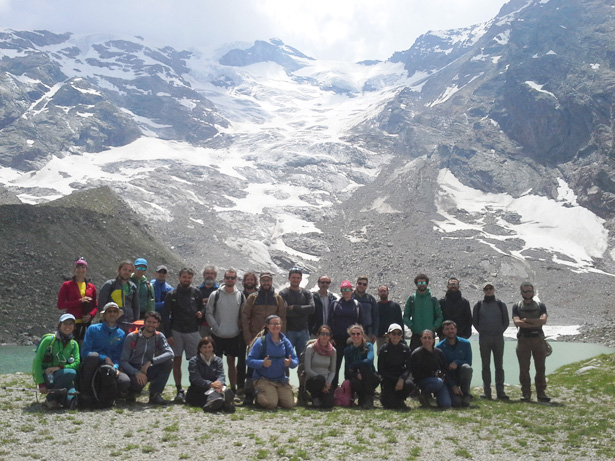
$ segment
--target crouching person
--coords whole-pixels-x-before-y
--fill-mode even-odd
[[[125,332],[118,326],[117,320],[124,314],[115,302],[108,302],[100,313],[102,322],[91,325],[87,330],[82,347],[82,355],[84,359],[80,381],[80,387],[79,406],[83,408],[107,408],[113,405],[117,397],[127,398],[130,385],[130,378],[118,369],[125,336]]]
[[[345,373],[345,379],[349,380],[353,391],[358,394],[359,406],[364,409],[369,409],[373,408],[374,393],[376,388],[380,383],[380,378],[375,371],[374,364],[374,352],[372,343],[368,341],[367,337],[362,326],[358,324],[354,324],[348,328],[347,332],[350,337],[348,346],[344,349]]]
[[[190,386],[187,392],[186,401],[190,406],[199,406],[206,412],[214,412],[221,409],[230,413],[235,413],[235,407],[233,401],[234,397],[234,393],[225,386],[225,377],[222,359],[214,354],[215,346],[214,340],[211,337],[207,336],[200,340],[197,347],[197,355],[189,360],[189,374]]]
[[[73,409],[76,402],[75,382],[80,364],[79,346],[73,338],[76,323],[75,318],[72,314],[62,314],[59,320],[58,330],[53,334],[44,335],[38,347],[33,363],[33,378],[42,394],[48,394],[43,405],[49,409],[55,409],[61,406]]]
[[[287,409],[295,406],[294,396],[287,374],[287,369],[297,367],[298,360],[291,342],[281,333],[282,321],[278,315],[270,315],[266,320],[265,329],[253,340],[246,362],[249,367],[254,369],[253,378],[255,382],[256,398],[256,403],[263,408],[272,410],[279,406]]]
[[[393,322],[388,329],[386,342],[380,349],[378,355],[378,372],[382,378],[381,387],[381,403],[384,408],[404,410],[408,408],[405,403],[406,398],[410,396],[415,389],[415,386],[411,376],[411,354],[409,346],[402,340],[403,332],[402,325]]]
[[[457,328],[455,322],[451,320],[443,322],[442,329],[445,339],[440,342],[436,347],[442,351],[446,358],[448,365],[446,373],[448,379],[447,384],[450,394],[453,407],[469,407],[471,398],[470,387],[473,373],[472,364],[472,352],[470,342],[466,339],[457,336]]]
[[[123,345],[120,361],[120,370],[127,374],[130,379],[130,386],[128,400],[133,400],[135,395],[140,393],[149,381],[149,403],[163,405],[169,403],[161,396],[172,369],[174,354],[163,333],[157,331],[161,322],[161,315],[155,311],[147,311],[144,317],[144,326],[137,331],[133,331],[127,335]]]

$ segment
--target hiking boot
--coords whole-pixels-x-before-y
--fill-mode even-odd
[[[222,398],[216,398],[214,399],[209,399],[206,403],[202,408],[204,412],[214,412],[223,407],[224,401]]]
[[[254,400],[255,396],[251,393],[246,393],[243,400],[243,406],[250,406],[254,404]]]
[[[506,394],[503,392],[497,394],[497,399],[500,400],[506,401],[510,400],[510,397]]]
[[[491,400],[492,398],[491,394],[489,394],[485,393],[480,396],[481,399],[486,400]]]
[[[60,408],[60,403],[56,400],[52,400],[48,399],[43,402],[43,406],[48,410],[55,410]]]
[[[360,405],[361,408],[364,409],[373,409],[374,407],[374,397],[372,396],[366,396],[364,400]]]
[[[462,397],[461,401],[460,406],[464,408],[470,407],[470,400],[471,400],[469,395],[466,395]]]
[[[235,403],[224,403],[222,407],[222,409],[224,412],[232,414],[236,412],[236,408],[234,404]]]
[[[183,389],[179,389],[181,390],[178,390],[176,395],[174,399],[174,403],[183,404],[185,403],[186,399],[185,395],[185,391]]]
[[[523,401],[527,402],[531,401],[531,394],[523,394],[520,400]]]
[[[79,405],[78,398],[77,396],[73,396],[73,398],[72,399],[68,401],[67,406],[69,410],[77,410],[77,409]]]
[[[152,395],[150,395],[148,403],[150,404],[159,405],[166,405],[170,402],[168,401],[162,397],[161,393],[156,393]]]
[[[132,392],[127,392],[124,397],[125,401],[128,403],[135,403],[136,401],[136,394]]]
[[[319,408],[322,406],[322,402],[320,398],[318,397],[313,397],[312,400],[313,407],[318,408]]]
[[[543,393],[537,396],[537,400],[541,402],[550,402],[551,400],[552,399],[545,394]]]
[[[421,393],[419,396],[419,401],[421,405],[421,407],[426,408],[430,408],[431,406],[430,401],[430,397],[426,394]]]

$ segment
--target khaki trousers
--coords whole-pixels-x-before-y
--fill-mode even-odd
[[[265,378],[260,378],[255,382],[256,396],[256,403],[263,408],[271,410],[275,409],[278,405],[283,408],[293,408],[295,405],[294,395],[290,384],[277,381],[272,381]]]
[[[546,349],[544,337],[537,337],[519,337],[517,345],[516,352],[518,359],[520,371],[519,379],[523,396],[531,396],[531,387],[530,366],[531,358],[533,355],[535,370],[536,370],[535,379],[536,392],[538,396],[544,395],[547,387],[545,373]]]

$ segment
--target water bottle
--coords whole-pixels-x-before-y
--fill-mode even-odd
[[[46,377],[48,385],[51,386],[53,384],[54,380],[54,378],[53,373],[47,373]]]

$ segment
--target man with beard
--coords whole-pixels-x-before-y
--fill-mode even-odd
[[[447,291],[444,297],[439,300],[444,320],[450,320],[455,322],[457,330],[457,336],[468,340],[472,334],[472,314],[469,301],[463,297],[460,291],[460,284],[457,278],[453,277],[448,280],[447,287]],[[437,331],[440,339],[446,338],[441,328]]]
[[[196,288],[191,286],[194,274],[193,269],[183,268],[179,274],[179,285],[171,292],[167,294],[162,318],[165,335],[174,353],[173,368],[173,374],[177,390],[177,394],[175,398],[175,403],[185,403],[185,393],[182,387],[182,372],[181,368],[182,354],[185,350],[186,359],[189,360],[196,355],[198,344],[201,338],[198,329],[199,321],[203,318],[205,309],[203,305],[201,292]]]
[[[246,359],[247,347],[242,333],[241,340],[239,346],[240,349],[237,361],[237,394],[243,394],[246,380]],[[252,272],[245,272],[243,278],[243,293],[246,300],[253,293],[258,292],[258,280],[256,274]],[[241,325],[241,318],[240,320],[240,327]]]
[[[287,322],[286,336],[289,340],[295,349],[297,357],[300,357],[309,338],[308,323],[309,317],[314,314],[314,299],[311,293],[306,289],[301,287],[302,273],[301,269],[296,267],[290,269],[288,277],[290,286],[280,291],[280,295],[284,300],[287,306],[287,314],[286,318]]]
[[[312,292],[315,307],[314,314],[308,319],[310,332],[314,338],[315,337],[320,326],[324,325],[328,325],[328,310],[330,305],[337,300],[336,296],[332,294],[329,290],[331,283],[331,278],[325,275],[318,278],[318,291]]]
[[[371,294],[367,293],[368,281],[368,277],[363,275],[358,277],[355,289],[353,293],[353,298],[357,300],[361,307],[363,319],[363,324],[364,330],[370,342],[375,343],[379,327],[378,305],[375,298]]]
[[[204,282],[197,288],[200,290],[203,300],[203,310],[207,306],[208,300],[210,295],[220,287],[216,282],[217,274],[216,268],[212,264],[204,267],[202,273]],[[203,316],[200,323],[199,330],[201,337],[211,336],[211,330],[205,315]]]
[[[542,327],[547,321],[547,312],[545,304],[534,300],[534,286],[529,282],[523,282],[520,287],[522,300],[513,306],[512,314],[513,322],[519,329],[517,335],[518,341],[516,350],[520,371],[519,382],[520,380],[523,401],[530,401],[531,394],[530,361],[533,356],[535,369],[535,384],[538,401],[547,402],[551,400],[545,393],[547,385],[545,375],[545,364],[547,353],[544,333]]]
[[[437,331],[443,323],[442,312],[438,300],[432,296],[428,287],[429,281],[429,277],[424,274],[420,274],[415,277],[414,282],[417,289],[414,295],[409,296],[405,305],[403,318],[405,324],[412,332],[410,347],[412,351],[421,346],[421,338],[424,330]]]
[[[171,292],[173,288],[170,284],[166,282],[168,271],[167,267],[164,265],[159,265],[156,271],[156,278],[151,280],[151,284],[154,290],[155,296],[155,311],[161,314],[164,307],[164,303],[167,293]]]
[[[272,285],[273,274],[267,272],[260,273],[260,285],[259,290],[248,297],[241,312],[242,331],[245,344],[250,345],[252,341],[260,331],[264,328],[267,318],[271,315],[276,315],[280,317],[282,324],[282,331],[285,332],[286,316],[286,309],[284,300],[275,291]],[[244,405],[252,404],[255,396],[252,379],[252,369],[248,368],[246,376]]]
[[[100,291],[98,301],[98,306],[104,306],[110,302],[115,302],[124,313],[118,320],[118,325],[126,334],[132,329],[132,325],[134,321],[139,319],[140,314],[139,299],[136,285],[130,279],[134,269],[133,263],[127,260],[120,263],[118,267],[118,276],[105,282]]]
[[[148,279],[146,273],[148,266],[147,260],[143,258],[139,258],[135,260],[134,267],[135,269],[130,280],[136,285],[139,299],[140,314],[139,318],[143,319],[146,312],[155,310],[155,294],[154,289]]]
[[[397,303],[388,299],[389,295],[389,288],[385,285],[380,285],[378,288],[379,303],[378,301],[379,327],[377,334],[377,350],[379,351],[381,346],[385,344],[386,340],[386,335],[389,329],[389,326],[393,324],[403,325],[403,320],[401,306]],[[404,330],[402,325],[402,340],[404,340]]]
[[[445,338],[436,347],[443,351],[448,363],[447,376],[446,382],[451,394],[452,405],[455,407],[461,406],[466,407],[470,406],[471,395],[470,388],[473,373],[472,366],[472,351],[470,343],[467,339],[457,336],[457,328],[454,321],[450,320],[444,320],[442,327]]]

